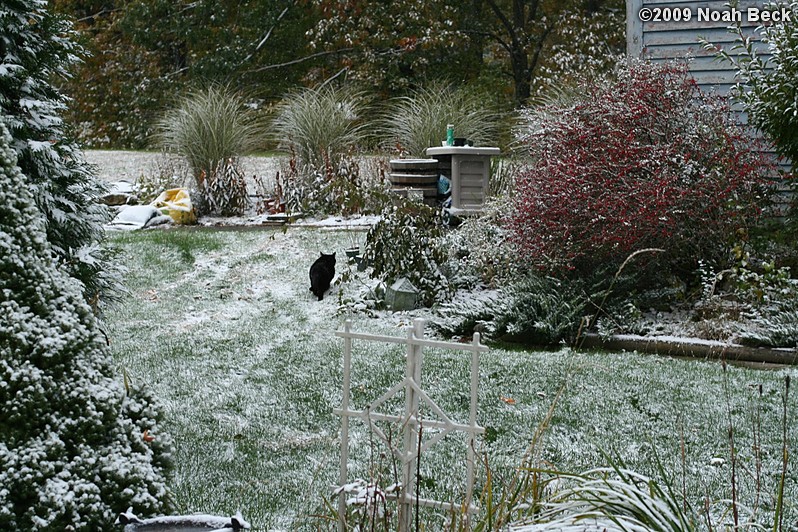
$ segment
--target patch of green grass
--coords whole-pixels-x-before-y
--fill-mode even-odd
[[[179,513],[231,514],[240,509],[257,530],[314,530],[320,521],[309,516],[322,510],[322,499],[338,481],[340,419],[331,410],[340,406],[342,341],[333,334],[344,325],[337,313],[336,287],[320,303],[309,293],[308,268],[320,251],[339,253],[338,272],[344,267],[343,251],[351,240],[346,232],[292,228],[284,233],[278,230],[249,231],[177,230],[127,233],[110,237],[122,248],[130,270],[131,296],[109,314],[107,328],[121,379],[123,367],[135,381],[148,384],[167,407],[164,430],[174,438],[175,471],[170,483]],[[784,375],[798,376],[795,369],[771,371],[721,367],[717,362],[671,359],[632,353],[575,352],[569,349],[530,351],[497,345],[481,357],[479,422],[490,429],[477,447],[492,469],[495,490],[507,482],[559,391],[563,389],[551,425],[537,451],[541,464],[576,472],[606,464],[602,451],[614,454],[636,472],[657,476],[657,457],[681,494],[681,447],[685,446],[685,487],[689,502],[700,509],[706,496],[713,502],[730,497],[727,407],[731,412],[741,467],[738,471],[741,502],[752,505],[759,490],[762,519],[770,515],[781,458],[781,393]],[[364,408],[404,375],[404,352],[402,347],[354,342],[353,406]],[[468,421],[468,355],[430,350],[425,352],[423,382],[433,399],[457,421]],[[452,459],[466,454],[463,439],[446,438],[442,447],[422,457],[423,496],[459,501],[464,464],[452,465]],[[380,470],[390,482],[392,463],[363,424],[353,420],[351,478],[368,478]],[[353,316],[356,331],[403,336],[411,317],[388,313],[377,319]],[[798,479],[792,469],[786,483],[785,522],[795,522]],[[442,517],[424,513],[432,529],[442,525]],[[788,423],[789,440],[798,439],[798,424]],[[478,494],[486,482],[483,468],[479,468]],[[401,398],[386,404],[386,409],[401,408]],[[756,481],[757,459],[761,462],[760,481]],[[711,465],[713,458],[725,459],[724,465]],[[796,412],[794,399],[789,406],[790,417]],[[757,414],[762,420],[758,429],[753,422]],[[755,392],[762,383],[762,398]]]

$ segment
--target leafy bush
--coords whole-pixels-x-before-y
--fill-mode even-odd
[[[737,248],[737,262],[732,268],[716,273],[702,264],[703,291],[701,300],[696,308],[709,323],[716,314],[718,319],[728,325],[729,321],[746,322],[742,335],[738,333],[740,327],[735,327],[734,335],[742,343],[747,345],[777,347],[796,347],[798,342],[798,279],[791,278],[789,267],[776,267],[775,261],[754,260],[747,252]]]
[[[475,93],[462,89],[457,90],[446,86],[435,86],[416,91],[412,95],[398,98],[391,103],[382,124],[383,135],[389,139],[386,144],[413,157],[425,157],[425,150],[429,147],[439,146],[442,140],[446,140],[446,129],[448,124],[453,124],[455,136],[467,138],[475,145],[489,145],[496,144],[500,115],[486,104],[485,98]]]
[[[163,149],[185,157],[192,171],[199,194],[199,206],[205,205],[211,212],[223,214],[239,214],[248,201],[246,188],[238,177],[237,158],[258,148],[263,141],[264,129],[255,112],[246,106],[245,98],[226,87],[213,85],[206,89],[189,92],[179,101],[177,106],[167,112],[158,124],[158,141]]]
[[[586,313],[586,297],[577,284],[565,282],[548,276],[530,275],[525,279],[505,289],[511,299],[504,313],[496,316],[496,335],[509,335],[527,343],[548,345],[570,340],[574,338],[583,317]]]
[[[302,165],[295,159],[291,159],[282,177],[278,176],[278,188],[277,193],[290,211],[317,214],[344,215],[378,213],[390,199],[388,195],[389,184],[385,179],[385,172],[381,161],[373,159],[357,159],[351,156],[343,156],[333,159],[327,159],[320,168],[309,164]]]
[[[586,273],[599,265],[618,265],[635,250],[656,247],[665,249],[664,263],[676,271],[693,272],[697,258],[720,262],[727,256],[730,242],[738,231],[756,220],[767,198],[763,194],[763,174],[767,166],[750,136],[733,123],[724,102],[703,95],[683,65],[636,62],[620,69],[617,81],[592,83],[586,87],[585,94],[571,105],[545,110],[540,116],[527,110],[528,127],[522,138],[527,143],[532,160],[528,168],[519,175],[514,213],[511,222],[515,241],[525,259],[549,273],[571,268]]]
[[[522,279],[507,285],[496,291],[461,292],[449,303],[438,308],[439,318],[434,321],[435,328],[446,335],[468,335],[478,330],[489,337],[498,338],[509,336],[515,341],[538,345],[552,345],[574,339],[584,316],[588,313],[588,298],[579,282],[561,280],[539,274],[531,273]]]
[[[382,219],[367,232],[364,254],[365,259],[373,264],[373,276],[387,281],[389,284],[403,277],[407,278],[420,292],[420,300],[422,304],[428,306],[447,297],[451,291],[451,285],[443,270],[443,266],[446,260],[446,252],[440,244],[443,230],[439,220],[437,211],[426,205],[405,200],[398,206],[392,206],[385,209],[382,214]]]
[[[320,169],[331,163],[335,167],[338,158],[353,151],[366,137],[366,124],[362,121],[367,112],[366,97],[363,93],[349,87],[332,88],[330,85],[318,88],[301,90],[288,95],[277,107],[277,114],[272,124],[274,136],[283,148],[291,152],[298,160],[299,165]]]
[[[510,241],[511,232],[505,222],[512,202],[506,196],[495,198],[487,203],[482,215],[467,218],[458,228],[445,236],[444,244],[449,253],[448,270],[453,283],[459,288],[473,288],[482,284],[495,287],[508,283],[523,274],[524,268],[517,259],[517,253]]]
[[[510,299],[505,292],[496,290],[490,291],[461,291],[456,294],[451,301],[440,306],[437,310],[438,315],[431,323],[435,330],[446,336],[468,336],[478,331],[488,337],[495,337],[496,329],[495,320],[506,312]]]
[[[768,54],[763,53],[753,38],[745,35],[739,25],[732,30],[738,35],[731,51],[734,55],[704,40],[704,46],[732,64],[737,70],[739,82],[732,88],[731,95],[742,103],[751,123],[766,133],[775,143],[777,151],[795,163],[798,159],[798,88],[795,83],[798,72],[798,43],[795,36],[798,29],[798,2],[765,3],[764,8],[785,9],[792,16],[777,24],[763,24],[757,28],[762,43],[766,45]]]

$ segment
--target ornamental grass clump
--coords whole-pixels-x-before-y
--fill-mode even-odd
[[[591,83],[571,104],[526,113],[529,125],[521,137],[528,150],[530,164],[518,177],[514,212],[511,217],[512,237],[523,258],[544,271],[553,273],[570,270],[587,274],[600,266],[618,266],[631,253],[644,248],[663,248],[665,252],[655,256],[662,268],[678,275],[689,275],[695,271],[699,258],[716,265],[728,259],[735,238],[756,222],[768,201],[765,176],[770,169],[752,136],[734,122],[726,102],[703,95],[683,64],[636,62],[620,68],[615,81]]]
[[[277,114],[272,124],[273,134],[281,147],[297,158],[300,167],[309,167],[319,170],[330,164],[335,166],[340,157],[352,153],[365,141],[367,131],[364,119],[368,111],[367,99],[364,93],[347,86],[337,87],[324,86],[317,88],[300,90],[286,96],[277,107]]]
[[[35,206],[29,181],[18,171],[16,154],[9,146],[11,140],[4,123],[0,122],[0,309],[0,530],[53,531],[76,530],[112,530],[115,514],[130,507],[143,514],[163,513],[168,496],[164,477],[169,465],[168,437],[160,432],[161,409],[146,389],[136,388],[126,375],[114,370],[107,342],[88,303],[84,301],[79,283],[58,267],[56,255],[47,240],[45,218]]]
[[[446,139],[447,125],[453,124],[455,136],[468,139],[474,145],[492,145],[496,143],[499,130],[500,114],[485,103],[485,98],[476,93],[462,89],[456,90],[448,86],[434,86],[429,88],[420,89],[408,96],[398,98],[389,104],[389,108],[381,122],[381,129],[387,139],[386,145],[412,157],[425,157],[425,150],[430,147],[440,146],[442,140]]]
[[[164,150],[184,157],[191,168],[203,210],[223,215],[240,214],[248,204],[246,184],[239,169],[238,158],[254,151],[261,146],[265,135],[265,130],[255,110],[247,106],[246,98],[227,87],[212,85],[205,89],[192,91],[183,96],[175,107],[168,111],[158,123],[157,141]]]

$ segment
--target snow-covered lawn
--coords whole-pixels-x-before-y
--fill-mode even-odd
[[[320,303],[308,291],[308,268],[320,251],[338,252],[338,272],[343,268],[343,253],[353,233],[334,228],[247,229],[243,230],[173,229],[111,235],[129,268],[130,296],[107,316],[107,329],[121,379],[124,368],[135,381],[148,383],[166,405],[167,419],[163,427],[174,439],[175,471],[171,483],[178,512],[204,512],[229,515],[240,509],[257,530],[309,530],[337,478],[339,420],[331,411],[340,404],[342,342],[334,336],[346,317],[338,314],[338,286]],[[729,410],[733,418],[742,501],[753,506],[757,484],[761,486],[760,515],[770,513],[781,463],[781,411],[784,375],[798,376],[796,369],[766,371],[731,367],[725,373],[719,363],[622,353],[574,352],[570,350],[531,351],[509,346],[493,346],[482,359],[479,422],[489,430],[478,446],[493,471],[497,487],[509,478],[559,391],[561,395],[537,458],[542,466],[577,471],[606,464],[602,451],[615,454],[631,469],[658,477],[656,461],[660,460],[676,489],[682,491],[682,478],[691,503],[699,509],[706,494],[712,503],[730,497]],[[354,407],[364,407],[404,374],[402,347],[355,344]],[[425,357],[424,382],[434,398],[457,419],[467,420],[467,355],[431,352]],[[452,468],[448,456],[462,451],[459,441],[422,458],[423,496],[457,501],[462,465]],[[352,477],[366,477],[386,460],[363,427],[356,430]],[[386,313],[376,318],[353,316],[357,331],[400,335],[415,315],[432,317],[428,310],[411,315]],[[787,480],[787,524],[798,519],[798,469],[793,467]],[[795,399],[789,401],[788,437],[798,442]],[[486,477],[481,469],[478,494]]]
[[[91,150],[87,150],[83,152],[88,162],[95,165],[99,176],[103,181],[111,182],[123,180],[134,183],[143,175],[152,175],[157,173],[157,162],[160,156],[160,152],[148,151]],[[278,168],[277,158],[261,156],[248,156],[240,158],[242,170],[246,176],[258,175],[262,179],[272,179]]]

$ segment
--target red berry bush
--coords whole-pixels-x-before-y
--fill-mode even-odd
[[[550,104],[547,108],[530,113],[523,137],[533,161],[519,176],[514,213],[510,222],[515,241],[525,259],[545,271],[575,270],[589,272],[600,266],[616,265],[636,250],[653,247],[665,249],[660,255],[670,267],[694,269],[697,260],[722,261],[736,232],[755,221],[764,207],[764,188],[767,163],[748,134],[734,123],[725,101],[702,94],[683,64],[636,62],[622,68],[614,81],[597,83],[584,87],[583,95],[567,104]]]

